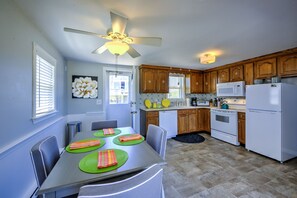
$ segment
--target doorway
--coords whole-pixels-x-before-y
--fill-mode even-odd
[[[118,124],[118,127],[125,127],[129,126],[134,128],[135,117],[134,113],[135,103],[135,93],[134,72],[134,67],[124,68],[120,68],[122,69],[108,67],[103,69],[104,75],[104,86],[103,84],[104,90],[104,110],[106,113],[106,120],[117,120]]]

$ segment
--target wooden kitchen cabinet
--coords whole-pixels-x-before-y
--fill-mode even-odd
[[[140,93],[168,93],[169,91],[169,74],[168,70],[164,69],[159,69],[147,68],[143,67],[145,68],[140,68],[140,84],[139,89],[140,87]]]
[[[156,87],[157,85],[156,92],[159,93],[168,93],[169,91],[169,74],[168,70],[157,70],[157,77],[156,81],[157,81]]]
[[[210,72],[205,72],[204,75],[204,93],[216,93],[217,76],[217,71],[212,71]]]
[[[229,75],[230,77],[229,72],[229,68],[224,68],[226,69],[222,69],[218,70],[218,83],[230,82],[229,81]]]
[[[196,109],[194,110],[188,110],[188,121],[189,119],[188,127],[188,131],[190,132],[197,131],[197,114]]]
[[[196,109],[186,109],[182,110],[178,110],[178,134],[180,134],[189,133],[197,130],[197,116]]]
[[[190,89],[191,93],[203,93],[203,73],[198,73],[194,72],[196,73],[191,73],[190,76]]]
[[[287,55],[286,56],[282,56],[278,58],[278,75],[282,77],[289,76],[296,76],[297,74],[297,53],[293,54]]]
[[[201,108],[197,109],[197,125],[198,131],[205,131],[210,132],[210,110],[207,108]]]
[[[270,77],[276,76],[276,58],[269,58],[271,59],[267,59],[260,61],[258,61],[256,62],[254,67],[255,77],[257,79],[272,78]]]
[[[210,72],[205,72],[204,75],[204,93],[210,93],[210,84],[211,86]]]
[[[140,71],[140,92],[143,93],[153,93],[155,92],[155,88],[156,84],[155,81],[155,77],[156,77],[154,73],[156,71],[153,69],[141,68]]]
[[[246,127],[245,120],[246,122],[245,117],[245,113],[241,112],[238,112],[238,140],[241,144],[245,144],[245,125]]]
[[[202,109],[204,117],[204,126],[203,130],[209,132],[211,131],[210,120],[210,109],[204,108],[206,109]]]
[[[216,93],[217,78],[218,74],[217,76],[217,71],[214,71],[210,72],[210,93]]]
[[[159,126],[159,111],[148,111],[140,110],[140,134],[144,136],[146,136],[147,131],[149,123],[154,125]]]
[[[248,64],[244,64],[244,76],[245,84],[248,85],[252,85],[254,81],[254,67],[253,63],[246,63]]]
[[[230,82],[241,81],[243,81],[243,65],[239,65],[231,67],[230,68]]]

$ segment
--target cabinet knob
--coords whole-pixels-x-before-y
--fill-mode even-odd
[[[165,82],[165,80],[162,80],[163,85]]]
[[[148,83],[151,83],[151,80],[149,80]]]
[[[197,85],[200,83],[196,82],[196,86]]]

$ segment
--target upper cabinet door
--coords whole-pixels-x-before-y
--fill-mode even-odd
[[[156,92],[155,81],[155,74],[153,73],[157,72],[153,69],[149,69],[143,68],[140,72],[140,92],[145,93],[154,93]]]
[[[293,54],[280,57],[278,60],[278,72],[279,76],[296,76],[297,74],[297,53]]]
[[[190,90],[191,88],[191,93],[203,93],[203,74],[201,73],[191,73],[191,77],[190,79],[191,83]]]
[[[218,70],[218,83],[230,82],[229,81],[229,68],[225,68],[227,69],[222,69]]]
[[[169,72],[166,70],[158,70],[157,81],[157,93],[168,93],[169,91]]]
[[[254,80],[254,72],[253,63],[246,63],[248,64],[244,64],[244,78],[246,85],[252,85]]]
[[[211,72],[210,73],[210,93],[216,93],[216,89],[217,79],[217,71],[213,71]]]
[[[274,76],[276,76],[276,58],[272,58],[264,60],[260,61],[257,61],[255,64],[255,78],[257,79],[266,78],[270,78]]]
[[[239,66],[234,66],[230,68],[230,82],[241,81],[243,81],[243,65],[237,65]]]
[[[204,72],[204,93],[210,93],[210,83],[211,85],[210,80],[210,72],[206,72],[205,74]]]

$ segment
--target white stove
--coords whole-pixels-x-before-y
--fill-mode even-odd
[[[211,136],[213,137],[224,141],[235,145],[239,145],[238,138],[238,119],[237,112],[236,110],[224,109],[211,109]]]

